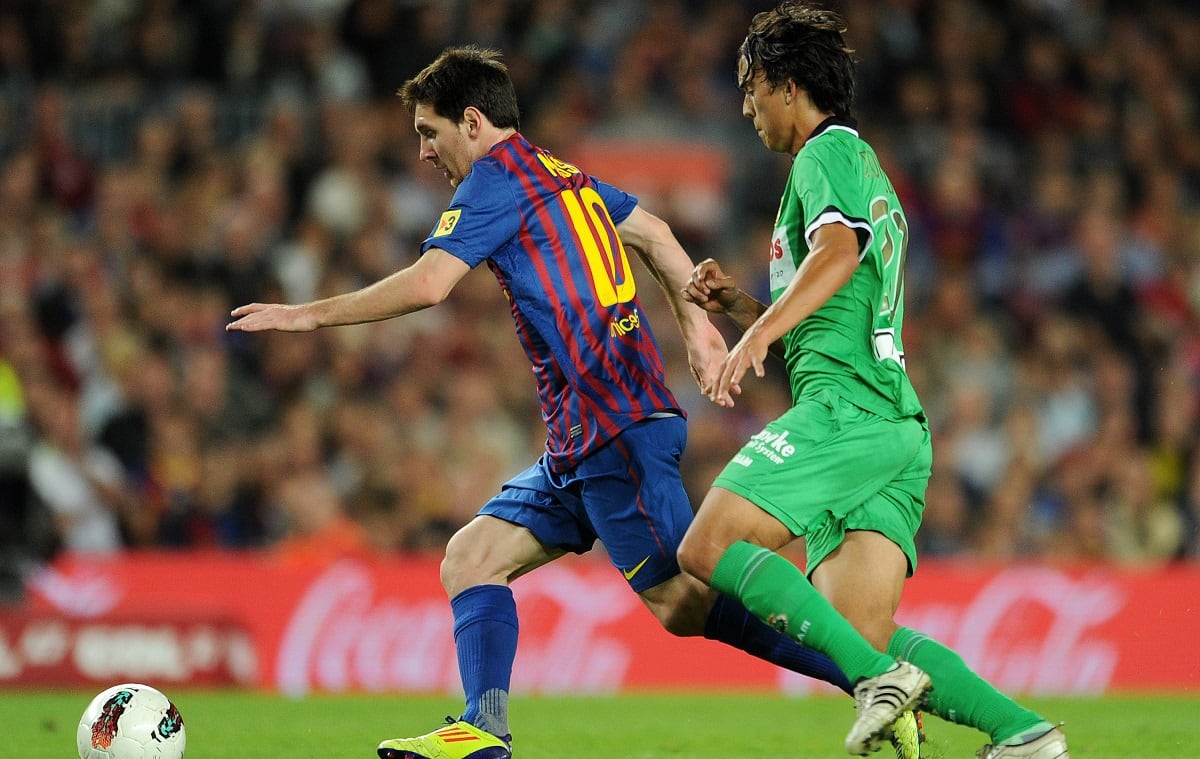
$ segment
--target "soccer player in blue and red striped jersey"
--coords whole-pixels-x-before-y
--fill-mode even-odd
[[[616,226],[637,211],[635,198],[590,176],[534,146],[516,132],[473,163],[453,202],[423,247],[440,249],[471,266],[486,262],[505,292],[520,340],[533,366],[543,417],[548,427],[547,462],[550,471],[565,473],[635,423],[655,415],[678,415],[681,409],[664,381],[662,360],[648,323],[642,320],[632,272]],[[719,345],[700,319],[689,325],[710,355]],[[417,128],[431,143],[440,137],[427,122]]]
[[[444,173],[457,192],[425,242],[418,262],[360,290],[300,305],[251,304],[235,308],[229,330],[301,330],[387,319],[440,303],[471,268],[486,263],[506,294],[517,333],[532,364],[547,433],[546,451],[534,465],[512,478],[447,545],[441,576],[454,615],[454,633],[467,705],[460,719],[421,737],[383,741],[377,752],[385,759],[506,759],[511,756],[507,695],[517,643],[517,616],[510,581],[567,553],[584,553],[600,539],[614,564],[664,628],[677,635],[705,635],[792,670],[827,681],[849,691],[849,682],[831,662],[754,618],[738,602],[716,594],[679,569],[675,553],[693,514],[678,469],[687,439],[683,411],[665,382],[662,357],[640,306],[626,248],[633,249],[665,292],[686,344],[692,371],[702,390],[710,388],[727,350],[705,311],[681,295],[693,265],[664,222],[638,206],[637,199],[532,145],[519,133],[517,101],[507,70],[493,50],[452,47],[400,89],[400,96],[413,115],[422,157]]]

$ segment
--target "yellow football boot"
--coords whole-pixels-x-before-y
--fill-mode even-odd
[[[922,721],[920,712],[906,711],[891,726],[889,739],[894,750],[896,759],[921,759],[921,744],[926,740],[922,728]]]
[[[510,737],[500,738],[469,723],[446,717],[447,725],[423,736],[412,738],[400,738],[383,741],[376,750],[380,759],[511,759]]]

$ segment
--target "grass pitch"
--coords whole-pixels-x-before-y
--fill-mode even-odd
[[[515,759],[646,759],[664,757],[683,759],[759,759],[764,758],[845,759],[842,742],[854,716],[850,699],[831,696],[796,698],[757,694],[655,694],[602,697],[521,697],[513,700],[510,717],[516,733]],[[436,727],[442,715],[459,713],[460,701],[448,696],[317,696],[294,700],[266,693],[176,690],[169,693],[182,713],[188,731],[188,759],[283,757],[334,759],[375,757],[374,748],[383,738],[421,734]],[[1073,757],[1091,759],[1200,757],[1200,694],[1172,696],[1116,696],[1093,699],[1020,699],[1052,720],[1065,721]],[[0,743],[0,758],[62,759],[74,756],[76,722],[94,693],[78,691],[7,691],[0,691],[0,719],[5,737]],[[983,734],[926,716],[926,755],[937,758],[970,757],[985,741]],[[889,757],[883,749],[874,757]]]

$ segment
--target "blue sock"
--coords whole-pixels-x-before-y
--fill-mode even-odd
[[[830,683],[848,693],[853,691],[847,677],[827,655],[807,647],[762,622],[748,611],[738,600],[719,593],[706,621],[704,634],[705,638],[725,643],[778,666],[803,675]]]
[[[493,734],[507,739],[509,735],[508,718],[508,694],[518,638],[518,622],[515,602],[510,588],[503,585],[478,585],[462,591],[450,601],[454,619],[454,634],[461,679],[464,687],[466,707],[461,719]]]

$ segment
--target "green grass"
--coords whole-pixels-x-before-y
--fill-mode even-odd
[[[517,733],[516,759],[630,759],[669,757],[696,759],[758,759],[762,757],[846,758],[841,743],[853,717],[849,699],[827,696],[794,699],[757,694],[642,694],[613,697],[528,697],[513,699],[510,716]],[[170,693],[183,714],[188,732],[189,759],[281,757],[304,758],[374,757],[374,746],[383,738],[427,732],[445,714],[456,713],[460,703],[452,697],[365,696],[318,696],[295,700],[262,693],[176,690]],[[1125,696],[1094,699],[1021,699],[1050,719],[1066,721],[1073,756],[1091,759],[1200,757],[1200,695],[1192,696]],[[76,723],[92,694],[74,691],[0,691],[0,712],[6,735],[0,746],[0,758],[73,758]],[[982,734],[926,717],[927,753],[933,757],[971,757],[984,741]]]

